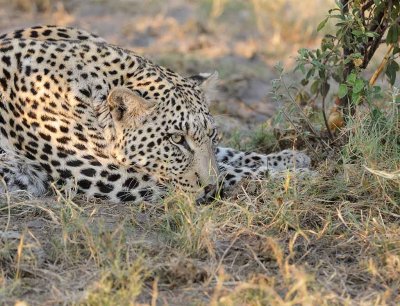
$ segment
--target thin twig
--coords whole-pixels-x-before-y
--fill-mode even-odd
[[[289,89],[287,86],[287,85],[282,76],[281,75],[280,79],[291,101],[296,107],[302,115],[310,129],[314,135],[317,139],[320,139],[320,137],[318,133],[315,130],[306,115],[298,104],[295,100],[291,94]]]
[[[288,114],[282,108],[282,113],[283,113],[286,119],[293,127],[299,135],[301,135],[301,131],[299,131],[297,127],[294,123],[290,118]],[[314,148],[311,145],[308,141],[306,137],[304,137],[304,140],[306,144],[309,148],[310,149],[314,152],[315,156],[318,156],[318,154]]]
[[[327,129],[328,133],[330,139],[333,140],[333,136],[330,130],[328,122],[325,111],[325,105],[326,95],[323,95],[322,100],[322,112],[325,125]]]
[[[343,72],[343,80],[346,80],[348,76],[353,69],[354,67],[353,61],[348,61],[350,62],[346,63]],[[340,99],[340,105],[343,110],[346,115],[347,113],[349,103],[349,99],[348,95],[346,95]],[[342,12],[340,12],[344,15],[348,15],[349,13],[349,0],[341,0],[342,8]],[[343,59],[345,62],[347,58],[352,54],[352,50],[345,44],[343,46]],[[350,106],[349,114],[353,115],[354,108]]]
[[[153,282],[152,289],[151,306],[155,306],[157,305],[158,293],[158,281],[159,281],[158,277],[156,277]]]
[[[380,11],[377,15],[373,17],[373,21],[370,22],[370,26],[368,30],[370,32],[374,32],[378,34],[377,37],[369,39],[365,47],[365,52],[363,62],[361,66],[359,66],[363,69],[365,69],[368,65],[373,56],[381,43],[382,39],[383,36],[386,30],[388,25],[385,21],[385,11]]]
[[[364,24],[365,26],[365,11],[369,9],[374,3],[374,0],[370,0],[368,1],[362,5],[361,10],[361,16]]]
[[[387,51],[379,66],[374,73],[369,82],[370,86],[373,86],[375,83],[378,77],[379,77],[387,63],[390,57],[390,55],[394,47],[394,45],[391,45]]]
[[[249,244],[245,243],[245,244],[247,248],[251,253],[252,254],[254,259],[258,264],[264,271],[264,272],[268,274],[270,272],[260,260],[257,255],[254,251],[250,246]]]

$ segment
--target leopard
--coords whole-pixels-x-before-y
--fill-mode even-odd
[[[21,29],[0,36],[0,176],[2,183],[0,193],[24,191],[35,197],[51,194],[54,189],[73,183],[79,193],[88,198],[97,198],[114,203],[129,202],[135,204],[145,201],[154,203],[161,200],[171,190],[179,190],[192,194],[198,203],[209,202],[247,178],[258,178],[275,175],[289,169],[309,169],[311,159],[305,153],[292,150],[269,154],[239,151],[231,148],[219,146],[220,136],[217,125],[210,111],[210,106],[218,80],[218,72],[205,73],[184,77],[130,50],[108,43],[101,37],[80,29],[49,25]]]

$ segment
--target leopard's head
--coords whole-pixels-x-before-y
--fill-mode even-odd
[[[210,94],[214,89],[218,74],[204,74],[189,78],[184,78],[167,70],[168,74],[163,78],[159,75],[155,75],[144,80],[129,83],[126,87],[113,88],[108,95],[108,104],[111,111],[114,135],[113,140],[113,155],[119,163],[129,167],[137,167],[155,176],[162,182],[178,188],[186,192],[196,193],[199,198],[215,192],[217,183],[218,171],[215,154],[215,148],[218,138],[216,125],[209,111]]]

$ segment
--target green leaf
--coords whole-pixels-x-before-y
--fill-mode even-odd
[[[372,93],[376,95],[380,94],[382,91],[381,87],[379,86],[373,86],[371,90]]]
[[[299,62],[299,63],[295,68],[293,71],[294,72],[298,72],[296,71],[300,70],[302,74],[305,74],[306,70],[305,71],[305,66],[303,62]]]
[[[349,74],[347,78],[347,82],[352,85],[355,83],[357,77],[355,73],[350,73],[352,74]]]
[[[355,82],[354,86],[353,87],[353,93],[357,94],[361,92],[363,90],[364,86],[364,81],[361,79],[357,79]]]
[[[324,97],[326,97],[329,91],[330,87],[329,83],[328,83],[325,81],[321,84],[320,89],[321,95]]]
[[[339,87],[338,93],[338,97],[341,99],[346,96],[348,92],[348,88],[346,84],[340,84]]]
[[[356,59],[361,58],[362,60],[363,56],[361,53],[357,52],[354,53],[350,55],[352,57],[350,58]]]
[[[321,81],[317,80],[313,82],[310,88],[312,94],[316,94],[318,91],[319,86],[320,82]]]
[[[386,39],[386,43],[389,45],[391,44],[395,44],[398,42],[399,32],[399,26],[396,24],[394,24],[389,28]]]
[[[363,35],[365,33],[363,31],[359,30],[354,30],[353,29],[352,34],[358,37]]]
[[[355,104],[359,104],[361,100],[361,95],[362,94],[358,93],[353,92],[351,98],[352,103]]]
[[[322,21],[321,21],[317,28],[318,33],[322,28],[324,28],[328,20],[328,17],[327,17]]]
[[[325,79],[325,69],[322,69],[318,71],[318,74],[321,79]]]
[[[301,81],[301,85],[304,86],[306,86],[309,82],[309,80],[307,79],[302,79]]]
[[[365,32],[365,34],[368,38],[369,37],[373,38],[378,36],[378,34],[374,32]]]
[[[385,73],[388,78],[391,85],[394,85],[396,78],[397,70],[398,72],[400,68],[398,63],[394,60],[391,60],[388,64],[387,68],[386,69]]]
[[[343,20],[345,20],[344,16],[343,15],[333,14],[329,16],[332,18],[335,18]]]
[[[298,50],[298,52],[300,56],[301,57],[307,59],[309,58],[309,50],[305,48],[302,48]]]
[[[310,79],[313,75],[314,77],[315,72],[315,68],[313,68],[315,67],[311,68],[308,72],[306,76],[306,79]]]

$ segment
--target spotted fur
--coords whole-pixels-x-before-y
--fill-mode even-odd
[[[20,30],[0,36],[0,146],[3,153],[0,159],[0,173],[5,183],[3,190],[26,190],[36,196],[45,195],[52,183],[63,185],[72,180],[76,184],[78,191],[90,197],[96,197],[115,202],[157,201],[170,185],[195,194],[200,198],[213,194],[218,181],[224,180],[224,186],[231,186],[248,176],[256,177],[268,170],[281,170],[294,167],[303,168],[309,166],[309,158],[302,153],[286,151],[270,156],[236,151],[228,148],[217,148],[217,129],[209,110],[209,94],[213,91],[216,74],[185,78],[130,51],[106,43],[103,39],[81,30],[52,26],[45,26]]]

